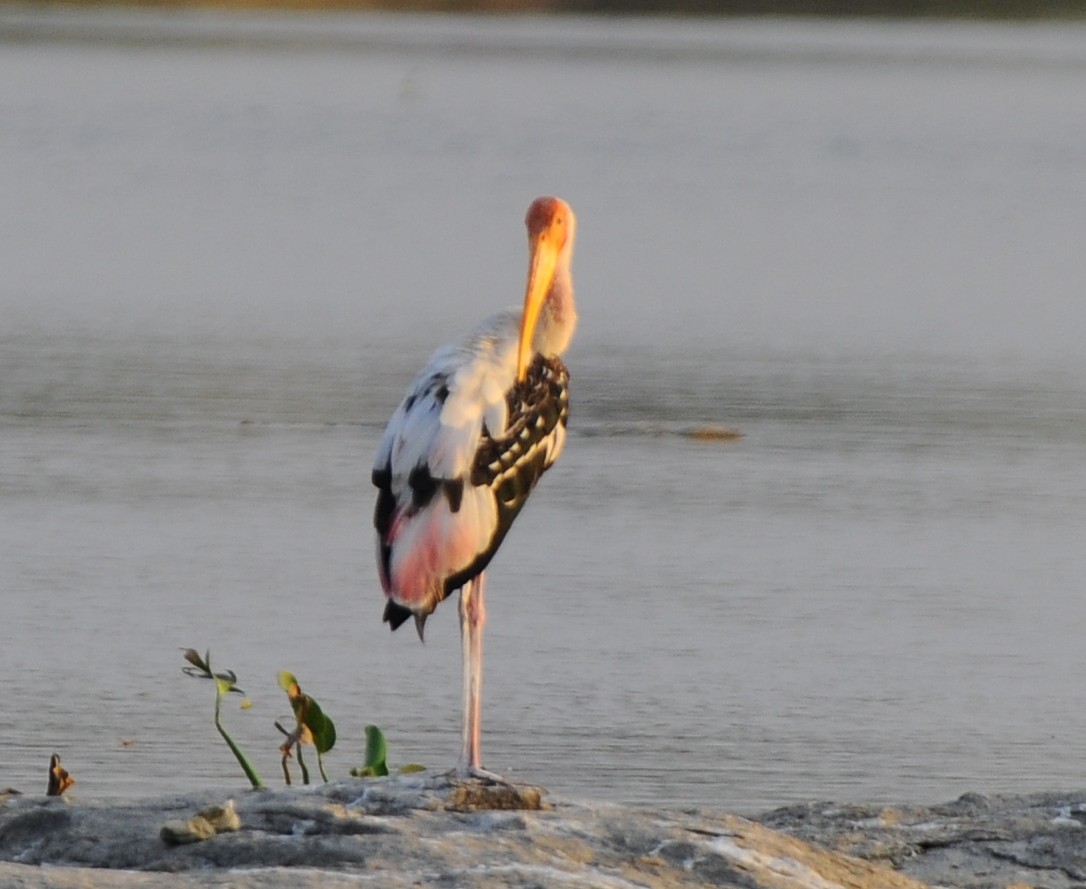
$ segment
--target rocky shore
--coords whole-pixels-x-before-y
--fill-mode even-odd
[[[237,793],[231,798],[206,793],[124,801],[101,801],[0,794],[0,885],[8,889],[129,889],[340,887],[600,887],[604,889],[711,886],[729,889],[921,889],[925,886],[1068,889],[1086,885],[1086,794],[987,797],[971,794],[949,804],[929,807],[866,807],[823,803],[777,809],[755,820],[708,810],[662,810],[552,799],[539,788],[455,782],[444,775],[424,774],[360,780],[311,787]]]

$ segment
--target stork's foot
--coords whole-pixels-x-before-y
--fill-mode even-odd
[[[448,775],[455,780],[468,781],[478,781],[490,785],[514,786],[512,782],[500,775],[476,765],[459,763]]]

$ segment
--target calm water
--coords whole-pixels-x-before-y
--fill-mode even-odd
[[[1086,355],[1086,27],[479,19],[38,13],[0,6],[0,667],[7,705],[0,733],[0,786],[43,791],[48,754],[58,750],[86,797],[245,782],[211,725],[212,689],[182,676],[179,647],[210,648],[215,666],[234,668],[254,705],[225,717],[268,781],[280,780],[274,719],[290,712],[274,676],[287,667],[336,719],[340,740],[328,766],[341,777],[362,758],[364,724],[385,728],[392,762],[451,766],[458,746],[459,658],[455,608],[447,604],[429,622],[427,644],[384,627],[371,547],[369,464],[384,421],[429,350],[490,310],[517,301],[524,276],[523,210],[537,193],[561,193],[580,214],[576,277],[583,325],[571,354],[575,410],[567,455],[545,480],[491,569],[483,748],[490,767],[573,796],[756,810],[803,799],[939,801],[963,793],[1081,786],[1086,762]],[[738,442],[698,442],[681,433],[710,422],[740,428]]]

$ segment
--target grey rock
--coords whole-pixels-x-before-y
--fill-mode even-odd
[[[10,795],[0,800],[0,886],[16,889],[97,889],[226,887],[249,889],[380,887],[530,887],[534,889],[718,887],[725,889],[923,889],[924,885],[986,889],[1016,885],[1063,889],[1086,883],[1086,796],[986,797],[971,795],[939,807],[841,806],[822,802],[776,810],[755,821],[708,810],[663,810],[548,799],[539,788],[485,785],[424,773],[236,794],[232,805],[207,793],[122,801],[40,798]],[[160,838],[163,825],[206,821],[211,833],[197,842],[171,844]]]
[[[950,803],[933,806],[841,806],[826,802],[778,809],[757,819],[771,828],[842,853],[872,861],[887,861],[899,871],[934,885],[967,889],[1005,889],[1012,886],[1042,889],[1082,889],[1086,886],[1086,793],[1046,793],[1018,796],[985,796],[971,792]]]

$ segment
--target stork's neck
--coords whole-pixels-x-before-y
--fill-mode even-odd
[[[575,305],[573,284],[570,268],[570,256],[564,255],[558,264],[550,291],[542,309],[534,337],[534,350],[546,357],[560,356],[566,349],[573,336],[578,318]]]

